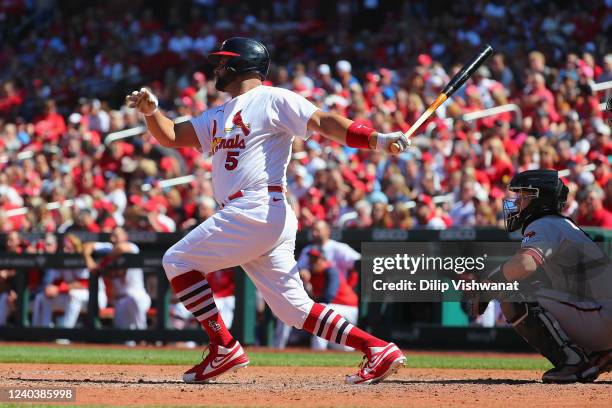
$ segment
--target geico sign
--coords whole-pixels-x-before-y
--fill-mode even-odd
[[[408,231],[400,229],[374,229],[372,233],[372,239],[375,241],[400,241],[408,239]]]
[[[450,229],[448,230],[444,230],[440,231],[439,239],[442,241],[449,240],[475,240],[476,236],[476,229]]]

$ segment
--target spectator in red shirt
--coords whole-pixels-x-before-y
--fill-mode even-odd
[[[598,186],[591,186],[586,191],[586,195],[584,200],[580,206],[577,222],[580,226],[590,226],[608,228],[612,228],[612,213],[604,208],[603,203],[604,193]]]
[[[2,92],[0,94],[0,115],[5,114],[11,113],[18,107],[23,104],[23,96],[11,81],[8,81],[3,84],[2,88]]]
[[[314,300],[318,302],[326,304],[339,314],[351,324],[356,324],[358,316],[358,299],[356,294],[346,280],[331,264],[325,257],[321,248],[315,246],[310,249],[308,253],[309,259],[309,269],[301,271],[301,275],[307,289]],[[352,349],[348,347],[333,344],[329,344],[327,340],[313,336],[311,340],[311,345],[314,350],[324,350],[329,348],[351,351]]]
[[[67,129],[65,121],[62,115],[57,112],[55,100],[50,99],[45,102],[43,114],[34,121],[34,130],[36,135],[42,137],[43,142],[51,142],[56,143]]]
[[[528,84],[524,91],[526,94],[523,101],[525,105],[526,115],[531,116],[535,121],[538,108],[539,109],[544,109],[551,121],[557,122],[559,118],[558,114],[555,108],[555,99],[553,94],[546,86],[546,82],[544,76],[540,73],[536,73],[528,76]]]

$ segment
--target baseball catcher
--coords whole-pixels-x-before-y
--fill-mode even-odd
[[[508,188],[508,196],[504,201],[504,213],[506,228],[509,232],[521,229],[523,236],[520,250],[493,272],[489,274],[482,280],[496,282],[507,282],[518,281],[529,290],[508,296],[503,294],[483,292],[470,293],[467,307],[473,317],[483,313],[489,300],[500,297],[502,310],[509,324],[535,349],[555,366],[543,374],[542,380],[546,383],[592,382],[602,373],[612,370],[612,272],[609,260],[591,238],[571,220],[561,215],[567,197],[568,189],[554,170],[529,170],[513,176]]]

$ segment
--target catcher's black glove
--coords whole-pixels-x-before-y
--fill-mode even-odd
[[[467,314],[471,321],[483,314],[487,307],[490,299],[485,298],[488,296],[477,290],[470,290],[463,293],[461,304],[463,311]],[[467,274],[463,277],[469,281],[479,281],[478,276],[473,274]]]
[[[474,320],[484,313],[490,301],[481,301],[481,295],[479,291],[468,291],[464,292],[462,302],[462,308],[471,320]]]

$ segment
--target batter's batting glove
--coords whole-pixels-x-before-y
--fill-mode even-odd
[[[135,108],[141,113],[146,116],[150,116],[154,114],[158,109],[158,100],[156,96],[148,89],[143,87],[139,91],[135,91],[130,94],[126,96],[125,101],[126,105],[130,108]]]
[[[377,138],[376,149],[395,154],[405,152],[411,145],[411,141],[401,132],[394,132],[392,133],[378,133]],[[397,151],[389,149],[394,142],[400,149]]]

